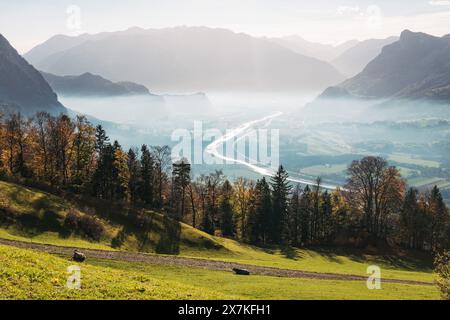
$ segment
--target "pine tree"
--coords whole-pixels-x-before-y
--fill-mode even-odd
[[[172,172],[174,184],[174,189],[177,195],[177,198],[180,205],[176,209],[180,208],[179,214],[182,219],[186,215],[185,208],[186,192],[187,188],[191,181],[190,172],[191,174],[191,166],[189,162],[185,159],[181,159],[180,161],[173,163],[173,172]]]
[[[153,159],[149,150],[145,144],[141,148],[141,177],[140,196],[142,200],[146,205],[151,206],[153,205],[153,184],[154,174]]]
[[[301,240],[302,244],[306,245],[311,243],[311,219],[313,204],[311,192],[310,187],[307,185],[303,191],[300,201],[300,212],[301,234]]]
[[[437,250],[442,248],[448,241],[450,235],[446,234],[446,230],[449,219],[449,215],[448,210],[443,200],[442,195],[438,187],[435,185],[431,192],[428,200],[431,216],[431,244],[433,249]]]
[[[131,203],[135,204],[138,200],[139,196],[138,192],[141,181],[140,176],[140,163],[138,159],[137,150],[130,148],[128,152],[128,159],[127,163],[128,169],[130,175],[128,188],[129,190]]]
[[[297,185],[293,192],[292,196],[290,200],[289,209],[289,218],[291,241],[293,246],[299,246],[301,242],[301,223],[300,204],[301,190],[299,185]]]
[[[223,236],[233,236],[235,231],[234,224],[234,214],[232,200],[233,193],[233,189],[231,184],[227,179],[222,186],[222,194],[219,205],[220,209],[221,217],[221,230]]]
[[[271,180],[272,192],[272,203],[273,207],[272,216],[272,224],[270,237],[272,242],[276,243],[280,243],[287,244],[289,238],[288,203],[288,199],[291,188],[288,181],[288,174],[285,170],[281,164],[278,170]]]

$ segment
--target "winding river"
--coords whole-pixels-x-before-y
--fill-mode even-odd
[[[282,112],[277,112],[262,118],[250,121],[243,124],[238,127],[228,131],[225,135],[215,140],[206,147],[205,151],[212,156],[228,162],[228,163],[233,162],[243,165],[255,172],[261,175],[270,177],[274,175],[277,168],[273,168],[257,164],[251,163],[250,159],[237,159],[223,155],[219,150],[223,150],[223,146],[228,140],[234,139],[234,145],[240,138],[244,137],[247,132],[258,127],[266,127],[270,124],[271,120],[282,115]],[[287,179],[292,182],[307,185],[316,185],[315,181],[310,179],[298,177],[295,173],[289,172],[290,177]],[[337,188],[337,185],[326,183],[322,183],[320,187],[327,189],[333,190]]]

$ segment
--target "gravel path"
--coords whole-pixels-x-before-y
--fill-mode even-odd
[[[106,259],[133,262],[140,262],[164,265],[175,265],[197,267],[212,270],[231,271],[232,268],[246,269],[252,274],[283,277],[316,279],[323,280],[367,281],[367,276],[335,274],[333,273],[321,273],[297,270],[273,268],[243,264],[202,259],[160,255],[117,251],[112,251],[59,246],[18,241],[12,240],[0,239],[0,244],[29,249],[42,251],[53,254],[68,256],[72,256],[74,250],[77,249],[86,255],[87,259],[92,258]],[[418,285],[435,285],[430,282],[426,282],[410,280],[384,279],[383,277],[382,282],[396,283]]]

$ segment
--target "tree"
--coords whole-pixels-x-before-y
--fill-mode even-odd
[[[140,173],[141,168],[140,163],[138,159],[138,150],[136,149],[130,148],[128,152],[128,159],[127,163],[129,175],[129,179],[128,188],[130,196],[130,200],[132,204],[136,204],[139,198],[139,187],[141,183],[141,171]]]
[[[234,223],[234,213],[232,201],[233,193],[233,188],[231,184],[228,180],[225,180],[222,187],[221,198],[219,204],[221,219],[221,230],[223,236],[233,236],[235,232]]]
[[[272,213],[272,217],[271,221],[272,225],[270,236],[271,240],[275,243],[279,243],[288,244],[289,236],[288,205],[288,201],[289,195],[291,188],[288,181],[288,174],[285,170],[281,164],[276,173],[271,179],[272,193],[272,202],[273,208]]]
[[[84,116],[77,116],[75,124],[74,143],[74,160],[71,169],[72,183],[76,185],[83,185],[87,181],[88,181],[94,169],[95,153],[95,130],[90,124]]]
[[[405,184],[398,170],[394,167],[388,167],[386,161],[380,157],[369,156],[357,161],[353,161],[347,170],[349,177],[345,186],[348,191],[349,201],[354,212],[362,216],[362,225],[371,235],[381,238],[386,238],[389,231],[389,220],[391,215],[400,211],[405,188]]]
[[[440,250],[447,245],[450,235],[446,233],[447,229],[447,225],[449,220],[449,215],[448,210],[443,200],[442,196],[438,187],[434,186],[432,190],[428,199],[429,207],[431,218],[431,247],[436,250]]]
[[[428,228],[429,222],[425,213],[426,207],[423,202],[419,202],[419,194],[417,190],[411,187],[406,193],[400,217],[400,240],[407,248],[416,249],[422,249],[424,244],[425,236],[424,238],[425,233]]]
[[[178,200],[179,206],[176,206],[177,210],[180,209],[179,214],[182,219],[185,215],[185,197],[187,188],[190,183],[191,179],[190,175],[191,171],[191,164],[184,158],[174,163],[173,164],[173,169],[172,173],[173,177],[174,189],[177,196],[176,197]]]
[[[439,276],[436,282],[441,292],[442,299],[446,300],[450,300],[450,251],[443,251],[442,253],[438,253],[435,258],[434,262],[435,268],[435,273]]]
[[[153,206],[153,199],[154,191],[153,193],[154,171],[154,163],[153,158],[147,146],[144,144],[141,148],[141,177],[140,196],[144,203],[149,206]]]
[[[312,195],[310,187],[307,185],[303,191],[300,200],[300,213],[301,235],[301,240],[302,244],[308,244],[312,242],[311,224],[311,220],[313,204]]]
[[[170,149],[167,145],[165,146],[152,146],[151,148],[154,161],[155,165],[155,183],[157,192],[156,193],[155,202],[155,206],[159,208],[163,206],[163,191],[164,185],[167,181],[167,170],[171,162],[170,155]]]
[[[301,190],[300,185],[297,185],[292,194],[289,205],[289,222],[290,228],[291,242],[293,246],[299,246],[301,243],[301,219],[300,204]]]
[[[265,244],[269,241],[272,227],[271,223],[272,215],[272,200],[270,187],[264,176],[261,180],[257,181],[255,189],[255,201],[256,207],[255,209],[258,223],[257,228],[258,226],[258,240]]]
[[[128,166],[128,155],[122,150],[120,146],[116,146],[114,153],[113,167],[114,175],[114,181],[115,199],[127,201],[129,198],[129,190],[130,174]]]

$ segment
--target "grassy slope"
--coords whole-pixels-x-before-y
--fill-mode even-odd
[[[310,271],[362,275],[366,275],[367,266],[373,264],[379,265],[382,269],[382,276],[386,278],[434,281],[430,266],[419,261],[408,258],[368,256],[355,251],[349,252],[342,252],[319,250],[292,249],[285,251],[276,249],[272,250],[264,250],[228,239],[214,237],[184,224],[180,224],[164,219],[160,214],[150,213],[154,218],[155,229],[147,234],[144,241],[141,234],[134,232],[128,233],[124,243],[120,250],[159,252],[168,253],[161,249],[161,243],[167,245],[167,241],[172,251],[175,246],[178,255],[228,261],[249,264]],[[4,182],[0,182],[0,208],[6,205],[23,214],[37,214],[46,208],[51,208],[63,218],[66,210],[72,205],[60,198],[45,193]],[[106,219],[102,219],[108,234],[99,242],[91,242],[76,236],[65,238],[61,237],[58,232],[43,230],[19,230],[16,226],[0,227],[0,237],[16,240],[29,241],[59,245],[111,250],[111,239],[122,228]]]
[[[65,287],[68,275],[66,269],[74,263],[67,259],[43,253],[3,246],[0,245],[0,299],[439,299],[439,294],[435,286],[415,286],[400,284],[382,284],[382,290],[368,290],[364,281],[335,281],[295,279],[261,276],[239,276],[226,272],[176,266],[163,266],[102,260],[89,260],[81,265],[81,290],[70,290]]]
[[[3,246],[0,246],[0,299],[190,299],[233,298],[233,295],[225,295],[203,288],[197,288],[191,285],[169,280],[160,280],[142,272],[135,272],[131,270],[114,269],[103,266],[83,265],[81,269],[81,290],[70,290],[66,288],[68,274],[66,268],[74,264],[72,261],[43,253]]]

